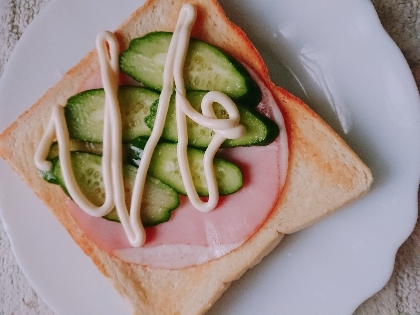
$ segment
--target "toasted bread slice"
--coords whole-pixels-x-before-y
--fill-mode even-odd
[[[371,172],[335,132],[300,100],[270,81],[267,69],[260,55],[242,31],[228,20],[216,0],[188,0],[197,8],[197,19],[191,35],[221,48],[252,69],[271,91],[283,114],[289,143],[289,164],[286,182],[277,205],[262,227],[239,248],[219,258],[198,266],[175,270],[157,269],[126,263],[102,251],[83,234],[67,210],[65,202],[67,198],[60,187],[46,183],[39,175],[33,161],[34,153],[49,119],[51,107],[55,104],[64,104],[69,97],[77,93],[79,86],[94,72],[99,68],[96,52],[92,51],[0,136],[0,154],[46,204],[73,238],[99,269],[111,282],[123,299],[128,302],[134,314],[200,314],[206,311],[231,283],[268,253],[281,239],[284,234],[296,231],[318,220],[368,191],[372,181]],[[181,6],[188,1],[149,0],[115,31],[123,50],[127,48],[129,41],[152,31],[173,31]]]

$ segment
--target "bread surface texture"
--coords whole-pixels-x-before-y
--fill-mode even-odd
[[[242,31],[228,20],[219,4],[212,0],[150,0],[133,13],[115,32],[123,51],[127,48],[130,40],[153,31],[173,31],[182,5],[188,2],[197,8],[197,19],[192,31],[192,36],[219,47],[249,67],[257,74],[272,93],[284,117],[289,146],[288,172],[285,185],[280,195],[277,205],[261,228],[239,248],[222,257],[198,266],[175,270],[156,269],[124,262],[102,251],[84,235],[67,210],[66,203],[67,197],[59,186],[49,184],[40,177],[32,161],[35,151],[49,120],[51,108],[56,104],[65,104],[67,99],[76,93],[83,82],[99,68],[96,52],[92,51],[71,70],[0,136],[0,154],[46,204],[80,247],[92,260],[98,268],[110,281],[116,290],[128,304],[134,314],[202,314],[211,307],[232,281],[236,280],[249,268],[260,261],[281,239],[283,235],[300,230],[366,193],[372,182],[372,173],[335,132],[301,101],[270,81],[267,69],[260,55]]]

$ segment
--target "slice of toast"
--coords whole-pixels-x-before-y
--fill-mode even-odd
[[[216,0],[149,0],[115,31],[123,50],[127,49],[130,40],[153,31],[173,31],[182,5],[187,2],[193,4],[197,10],[197,20],[192,31],[192,36],[219,47],[252,69],[271,91],[283,114],[289,143],[289,163],[286,182],[276,207],[261,228],[240,247],[224,256],[201,265],[177,270],[157,269],[126,263],[104,252],[88,239],[78,227],[67,210],[65,202],[67,198],[60,187],[46,183],[39,175],[33,161],[35,151],[49,119],[52,105],[65,103],[67,98],[77,93],[79,86],[94,72],[99,68],[96,52],[92,51],[0,136],[0,154],[24,179],[34,191],[47,205],[73,238],[99,269],[110,281],[135,314],[200,314],[206,311],[231,283],[268,253],[281,239],[284,233],[292,233],[318,220],[368,191],[372,181],[371,172],[335,132],[301,101],[270,81],[267,69],[259,54],[243,32],[228,20]]]

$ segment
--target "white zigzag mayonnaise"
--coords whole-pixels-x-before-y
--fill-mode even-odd
[[[122,142],[121,119],[117,95],[118,91],[118,77],[119,73],[118,62],[119,49],[117,40],[111,32],[103,32],[97,36],[97,49],[100,63],[102,80],[106,96],[105,107],[103,137],[104,148],[103,153],[102,168],[105,191],[105,203],[101,206],[95,206],[84,196],[76,182],[71,164],[69,135],[64,115],[64,106],[57,105],[53,108],[51,118],[37,150],[34,159],[37,168],[42,171],[50,171],[52,164],[46,159],[52,143],[57,140],[59,144],[59,154],[61,169],[66,187],[71,197],[80,208],[90,215],[96,217],[101,217],[109,213],[115,207],[127,237],[133,247],[141,247],[145,241],[145,231],[140,219],[141,201],[147,173],[154,149],[161,136],[171,95],[173,91],[175,80],[176,94],[176,116],[178,135],[177,155],[183,181],[188,197],[195,208],[204,212],[210,211],[217,206],[219,195],[213,167],[213,159],[215,154],[224,140],[238,138],[245,134],[245,128],[239,124],[239,112],[232,100],[224,94],[219,92],[208,92],[202,102],[202,114],[193,109],[186,98],[186,94],[182,74],[192,26],[195,20],[196,12],[192,5],[187,4],[182,7],[165,62],[164,77],[164,83],[159,102],[155,124],[151,135],[146,145],[137,173],[129,212],[126,206],[122,170]],[[199,197],[193,184],[187,157],[187,146],[188,140],[186,122],[187,116],[199,124],[213,130],[215,134],[204,155],[204,169],[208,184],[209,197],[207,202],[203,202]],[[229,119],[217,119],[212,108],[213,102],[218,102],[225,108],[229,115]]]

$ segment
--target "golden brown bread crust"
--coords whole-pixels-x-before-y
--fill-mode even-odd
[[[278,243],[284,233],[291,233],[312,223],[368,191],[372,180],[370,171],[344,142],[313,112],[302,102],[283,89],[275,86],[268,77],[268,71],[259,54],[241,30],[227,19],[218,3],[213,0],[149,0],[130,17],[116,32],[123,50],[131,39],[156,30],[173,31],[180,7],[187,1],[197,7],[197,19],[192,35],[221,48],[255,71],[271,91],[283,114],[289,141],[289,168],[285,185],[276,208],[260,230],[238,249],[220,258],[199,266],[176,270],[153,269],[124,262],[102,251],[85,236],[72,219],[65,205],[66,196],[58,186],[48,184],[40,178],[32,160],[37,145],[49,118],[51,105],[59,103],[64,104],[69,96],[74,95],[84,80],[99,67],[95,51],[90,53],[72,69],[33,106],[0,136],[0,155],[18,172],[50,209],[86,254],[90,256],[99,269],[111,282],[120,295],[131,304],[134,314],[199,314],[204,313],[231,283],[256,263]]]

